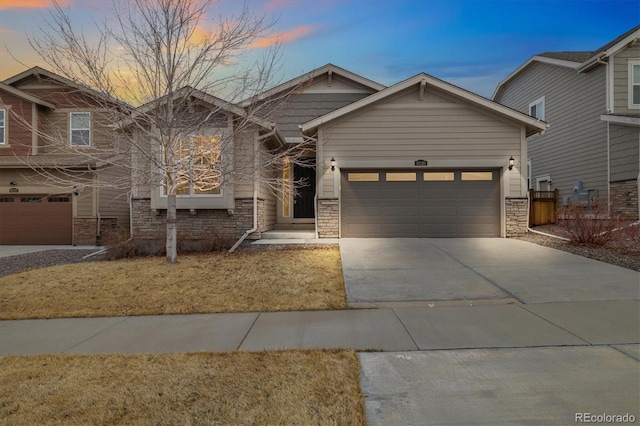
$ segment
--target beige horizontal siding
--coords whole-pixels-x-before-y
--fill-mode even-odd
[[[639,172],[640,129],[637,127],[610,124],[611,174],[611,181],[621,181],[637,179]]]
[[[339,164],[351,161],[383,163],[403,160],[410,165],[416,159],[459,161],[490,161],[504,157],[505,163],[510,155],[519,156],[521,143],[520,126],[503,121],[487,113],[482,113],[463,104],[457,106],[440,108],[434,104],[427,108],[428,101],[421,102],[409,92],[393,99],[393,108],[386,104],[378,104],[346,116],[321,129],[321,139],[324,165],[328,164],[331,157],[335,157]],[[334,174],[321,169],[321,197],[334,197]],[[521,191],[519,178],[514,178],[510,189],[519,195]],[[406,103],[398,109],[398,99],[405,99]]]

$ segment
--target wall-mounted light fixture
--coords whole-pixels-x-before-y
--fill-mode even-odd
[[[18,184],[14,181],[10,181],[9,184],[11,186],[15,186]]]
[[[77,185],[74,185],[73,188],[73,195],[78,196],[79,194],[78,188]]]
[[[509,159],[509,164],[508,169],[511,170],[513,169],[515,162],[515,160],[513,156],[512,155]]]
[[[336,161],[334,157],[332,157],[330,161],[331,169],[331,171],[335,171]]]

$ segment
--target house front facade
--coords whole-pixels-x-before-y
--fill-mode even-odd
[[[595,51],[573,52],[545,52],[531,58],[499,83],[492,100],[550,123],[545,132],[528,139],[528,187],[537,190],[559,190],[562,204],[591,202],[598,199],[609,204],[612,213],[634,219],[639,217],[638,194],[640,183],[640,60],[640,26],[633,28]]]
[[[104,236],[119,229],[126,233],[129,228],[129,203],[127,195],[130,179],[128,170],[102,167],[90,153],[109,150],[113,140],[113,130],[103,116],[100,102],[95,102],[95,97],[99,95],[42,68],[34,67],[0,83],[0,244],[24,245],[33,244],[95,245],[100,243]],[[117,186],[102,183],[119,181]]]

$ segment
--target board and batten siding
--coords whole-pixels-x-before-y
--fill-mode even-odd
[[[640,45],[635,45],[626,48],[616,53],[613,57],[613,76],[614,114],[629,115],[640,116],[640,109],[628,109],[629,95],[629,61],[633,60],[640,61]]]
[[[524,113],[528,113],[530,103],[544,96],[545,100],[545,120],[550,126],[544,133],[528,139],[528,157],[532,161],[531,184],[535,189],[536,178],[550,175],[552,180],[552,189],[558,189],[561,197],[573,195],[573,183],[578,180],[583,181],[584,189],[597,189],[600,195],[606,195],[608,190],[607,151],[607,126],[599,117],[606,112],[606,67],[601,65],[586,73],[579,73],[569,68],[535,62],[507,83],[496,101]]]
[[[357,162],[364,165],[368,162],[375,164],[373,168],[398,167],[400,163],[412,168],[415,159],[426,159],[431,164],[450,164],[452,168],[456,164],[469,165],[475,163],[479,165],[500,162],[503,158],[505,167],[511,154],[516,158],[516,164],[521,164],[521,126],[504,121],[487,112],[478,110],[464,103],[441,98],[441,94],[425,93],[424,101],[419,101],[417,88],[413,88],[381,103],[374,104],[364,109],[345,116],[321,128],[319,141],[322,145],[321,179],[319,196],[327,198],[337,197],[335,189],[335,177],[328,167],[331,157],[335,158],[338,165]],[[525,194],[519,169],[513,168],[509,190],[511,196],[518,196]]]
[[[609,131],[610,133],[611,167],[611,182],[636,180],[640,172],[639,168],[640,130],[638,127],[618,125],[611,123]]]

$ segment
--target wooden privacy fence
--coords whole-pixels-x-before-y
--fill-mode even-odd
[[[557,189],[553,191],[543,191],[529,190],[529,197],[530,206],[529,213],[529,226],[533,226],[551,224],[556,224],[558,221],[558,191]]]

